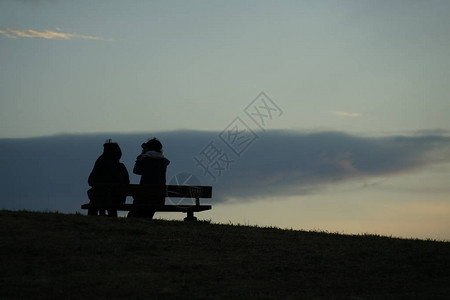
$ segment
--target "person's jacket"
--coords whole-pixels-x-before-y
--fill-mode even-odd
[[[111,183],[128,184],[130,183],[129,176],[128,172],[124,164],[117,159],[109,158],[101,155],[96,161],[93,169],[88,179],[88,184],[91,186],[96,183]]]
[[[133,169],[133,173],[141,175],[140,184],[159,184],[166,185],[166,174],[167,166],[171,163],[168,159],[164,157],[162,153],[155,151],[149,151],[144,154],[139,156],[138,156]]]

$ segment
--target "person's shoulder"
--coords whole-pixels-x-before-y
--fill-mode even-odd
[[[151,164],[161,165],[159,164],[168,165],[170,163],[170,159],[169,161],[166,157],[156,158],[158,157],[146,157],[146,161]]]
[[[101,156],[99,156],[95,162],[96,165],[99,165],[104,164],[105,160],[105,158],[102,154]]]

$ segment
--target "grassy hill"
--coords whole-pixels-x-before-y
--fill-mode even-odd
[[[368,235],[358,236],[227,225],[217,225],[204,222],[190,223],[174,221],[117,219],[62,214],[0,211],[1,233],[0,258],[1,262],[0,299],[261,299],[450,299],[450,242],[399,239]]]

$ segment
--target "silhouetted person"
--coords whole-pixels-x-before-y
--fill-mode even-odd
[[[140,184],[155,184],[166,185],[166,174],[167,166],[171,163],[168,159],[164,157],[162,150],[163,146],[159,140],[154,138],[142,144],[142,153],[137,158],[134,166],[133,173],[141,175]],[[151,199],[139,197],[135,197],[133,203],[134,204],[143,204],[164,205],[165,197]],[[128,217],[144,217],[153,218],[155,210],[144,210],[133,210],[129,212]]]
[[[101,183],[112,184],[129,184],[130,182],[128,172],[124,164],[119,161],[122,155],[121,149],[118,144],[109,140],[103,145],[103,154],[97,159],[88,179],[88,182],[90,186]],[[112,197],[108,197],[108,193],[105,189],[98,188],[91,188],[88,192],[88,196],[91,202],[98,203],[119,203],[117,204],[125,203],[126,196]],[[88,215],[106,215],[104,210],[88,209]],[[108,216],[117,217],[117,210],[110,209],[112,210],[108,210]]]

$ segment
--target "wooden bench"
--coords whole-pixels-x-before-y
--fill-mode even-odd
[[[199,212],[212,209],[212,205],[200,205],[200,198],[212,198],[212,186],[206,186],[162,185],[121,184],[119,185],[104,184],[97,184],[93,188],[100,188],[105,194],[105,203],[111,197],[130,196],[151,199],[165,197],[176,198],[176,203],[160,205],[144,204],[130,204],[126,203],[122,204],[102,203],[88,203],[81,206],[82,209],[88,209],[90,208],[107,210],[108,209],[114,209],[118,211],[126,211],[144,209],[152,209],[158,212],[183,212],[188,214],[184,221],[195,221],[198,219],[194,216],[194,212]],[[195,199],[195,203],[189,204],[185,204],[184,198],[189,200]]]

